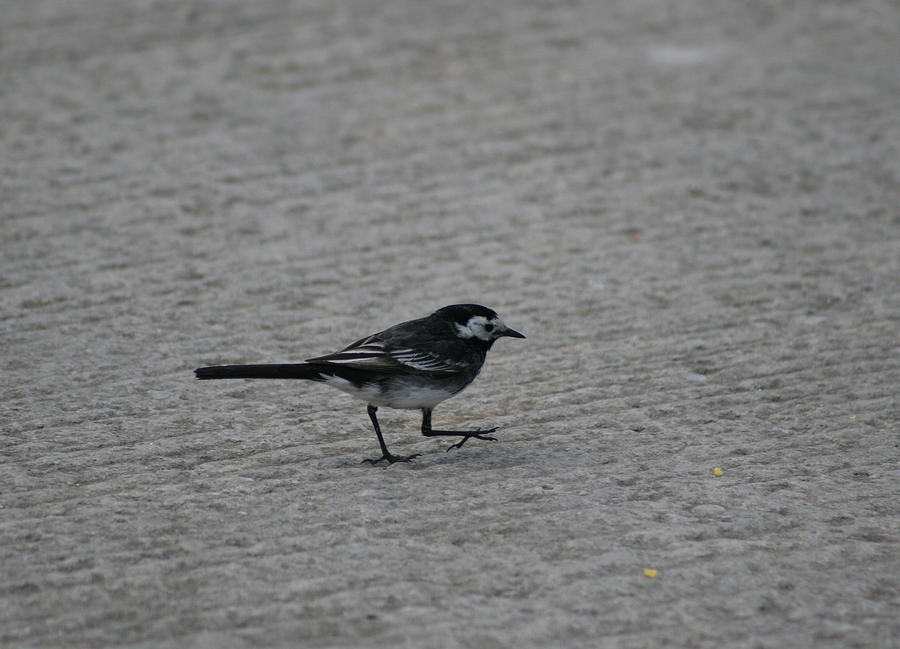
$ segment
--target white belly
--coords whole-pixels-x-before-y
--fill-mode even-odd
[[[382,406],[400,409],[414,409],[433,408],[439,403],[454,395],[458,391],[407,384],[392,391],[382,390],[379,385],[373,383],[367,384],[360,388],[349,381],[340,377],[330,376],[325,379],[325,383],[367,403],[377,406]]]

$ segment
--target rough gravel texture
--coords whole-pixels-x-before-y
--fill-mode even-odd
[[[240,649],[244,647],[524,648],[567,647],[896,647],[900,642],[900,73],[900,5],[890,0],[820,1],[460,2],[7,0],[0,11],[0,358],[0,646]],[[444,453],[445,441],[421,438],[416,412],[379,411],[392,452],[424,454],[410,465],[360,465],[378,451],[363,404],[319,385],[288,382],[197,382],[190,370],[204,364],[295,361],[331,350],[381,328],[460,300],[487,303],[529,339],[499,341],[474,386],[436,409],[435,427],[500,427],[498,439]]]

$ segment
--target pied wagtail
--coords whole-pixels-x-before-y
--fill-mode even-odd
[[[466,431],[438,431],[431,428],[431,411],[440,402],[460,392],[476,378],[493,343],[500,337],[526,338],[522,334],[506,326],[498,314],[489,308],[474,304],[459,304],[444,307],[426,317],[401,323],[357,341],[335,353],[313,358],[299,364],[232,365],[197,368],[195,372],[198,379],[235,379],[239,378],[304,379],[325,383],[367,402],[368,410],[383,455],[379,458],[364,460],[373,464],[384,460],[389,463],[406,462],[419,455],[397,456],[388,452],[376,415],[378,406],[402,409],[420,409],[423,415],[421,431],[424,436],[450,436],[463,438],[447,449],[460,448],[469,439],[496,440],[488,434],[498,429]]]

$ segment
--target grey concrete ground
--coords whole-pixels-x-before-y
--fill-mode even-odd
[[[2,456],[0,467],[0,646],[25,647],[890,647],[900,644],[900,477],[898,451],[900,364],[900,5],[888,0],[769,2],[704,0],[537,3],[279,1],[227,2],[9,0],[0,9]],[[474,300],[493,306],[529,339],[500,341],[475,385],[436,410],[436,426],[501,426],[496,442],[471,442],[457,452],[419,435],[417,413],[381,411],[392,451],[424,454],[410,465],[361,466],[378,449],[362,404],[318,385],[264,382],[199,383],[190,370],[205,363],[298,361],[444,304]]]

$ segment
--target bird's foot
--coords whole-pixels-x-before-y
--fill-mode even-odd
[[[362,463],[368,463],[374,465],[386,460],[387,464],[392,464],[396,462],[408,462],[421,455],[419,452],[408,456],[399,456],[387,453],[378,458],[368,458],[363,460]]]
[[[479,430],[466,433],[460,441],[448,447],[445,452],[447,452],[455,448],[460,448],[471,438],[473,438],[488,441],[497,441],[497,438],[488,435],[488,433],[492,433],[499,429],[496,427],[486,430]]]

